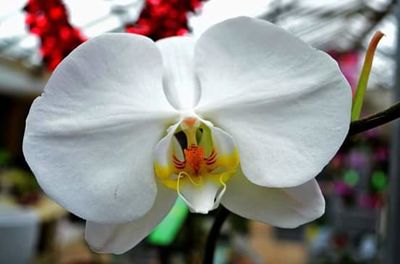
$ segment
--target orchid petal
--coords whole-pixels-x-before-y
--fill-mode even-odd
[[[244,175],[239,173],[231,178],[227,185],[227,189],[222,199],[222,204],[231,211],[243,217],[280,227],[287,228],[293,228],[313,220],[321,216],[324,212],[325,206],[325,202],[318,185],[316,181],[313,179],[299,186],[288,188],[271,188],[258,186],[248,181]]]
[[[235,138],[238,146],[243,172],[249,180],[256,184],[271,187],[290,187],[300,185],[315,177],[334,155],[346,136],[350,122],[351,100],[351,89],[340,72],[336,63],[326,54],[311,47],[278,27],[267,22],[249,18],[241,17],[223,22],[212,27],[201,36],[195,49],[195,69],[201,82],[201,99],[195,110],[203,118],[209,120]]]
[[[90,221],[102,223],[118,223],[130,221],[142,217],[152,207],[157,190],[154,178],[152,152],[154,146],[161,137],[168,120],[176,117],[176,112],[165,99],[162,88],[162,62],[160,53],[155,44],[148,38],[131,34],[106,34],[86,42],[73,51],[57,68],[50,79],[42,95],[35,100],[28,116],[23,146],[24,155],[44,191],[52,198],[71,212]]]
[[[200,94],[199,82],[193,70],[193,56],[195,43],[193,38],[185,37],[171,37],[156,42],[158,47],[160,50],[163,58],[164,70],[164,77],[163,81],[165,94],[170,103],[177,109],[192,109],[198,102]]]
[[[106,253],[122,254],[137,245],[141,241],[158,225],[171,209],[177,197],[176,192],[168,189],[158,184],[158,192],[157,197],[153,206],[147,214],[141,218],[125,224],[102,224],[88,221],[86,224],[85,238],[92,249],[97,252]]]

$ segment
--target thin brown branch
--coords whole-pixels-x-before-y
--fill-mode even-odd
[[[347,136],[347,138],[348,138],[354,135],[385,124],[390,122],[400,117],[400,102],[398,102],[389,108],[381,112],[351,123],[349,132]]]

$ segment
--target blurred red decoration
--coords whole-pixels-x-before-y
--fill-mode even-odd
[[[183,35],[189,32],[188,19],[188,13],[192,12],[193,13],[197,11],[205,0],[146,0],[145,6],[138,20],[133,24],[126,26],[126,32],[139,34],[148,36],[154,40],[156,40],[172,36],[178,36]]]
[[[49,70],[54,70],[56,66],[60,63],[62,59],[68,55],[73,49],[86,40],[77,28],[75,28],[69,23],[67,10],[61,0],[29,0],[24,9],[26,13],[26,23],[31,33],[37,35],[41,41],[40,51],[43,57],[43,60]]]
[[[61,0],[29,0],[24,9],[26,13],[26,23],[31,33],[37,35],[41,41],[40,51],[43,57],[43,62],[51,72],[74,48],[86,40],[79,30],[69,23],[67,9]],[[184,35],[189,31],[188,20],[188,14],[196,12],[205,0],[146,0],[145,5],[138,20],[134,23],[126,26],[126,32],[144,35],[156,40],[166,37]]]

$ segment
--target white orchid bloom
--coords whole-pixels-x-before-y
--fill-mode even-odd
[[[241,17],[222,22],[208,29],[197,42],[188,37],[172,37],[155,43],[146,37],[129,34],[106,34],[87,41],[72,52],[55,70],[42,95],[34,101],[28,117],[23,147],[25,156],[44,191],[57,202],[76,215],[87,220],[86,238],[93,249],[102,252],[123,253],[137,244],[163,219],[180,195],[193,212],[205,213],[217,207],[219,203],[238,215],[282,227],[295,227],[323,215],[325,203],[319,187],[314,178],[334,155],[345,138],[350,122],[351,90],[333,59],[272,24],[252,18]]]

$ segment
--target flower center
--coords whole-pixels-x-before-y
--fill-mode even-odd
[[[155,172],[158,179],[167,187],[176,190],[181,197],[190,205],[190,201],[185,200],[187,190],[190,188],[192,193],[202,189],[210,189],[212,185],[215,191],[213,198],[214,204],[218,203],[226,187],[225,183],[235,174],[239,163],[239,157],[237,149],[232,138],[222,130],[209,125],[207,121],[202,121],[197,118],[189,117],[184,119],[176,126],[174,131],[170,131],[168,135],[163,139],[155,149],[156,157],[154,164]]]

